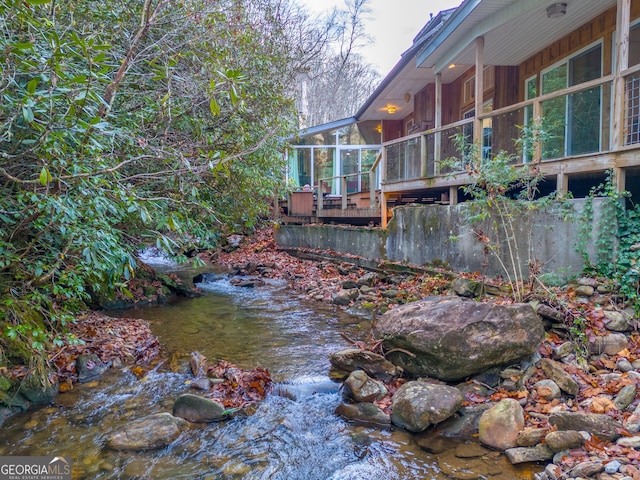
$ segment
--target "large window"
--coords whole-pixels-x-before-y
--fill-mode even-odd
[[[544,102],[542,106],[544,142],[543,147],[543,158],[548,159],[594,152],[599,151],[601,142],[602,111],[601,107],[602,93],[601,87],[594,88],[567,95]],[[546,94],[602,77],[602,49],[600,43],[583,51],[543,72],[541,78],[541,94]]]

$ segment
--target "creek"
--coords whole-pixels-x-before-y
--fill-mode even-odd
[[[512,468],[503,458],[495,458],[499,468],[484,476],[465,468],[467,460],[452,453],[469,445],[450,442],[435,456],[416,445],[413,436],[399,429],[376,429],[349,424],[332,413],[342,400],[338,385],[329,379],[329,353],[349,346],[339,332],[362,340],[369,332],[369,320],[363,316],[345,312],[320,303],[310,303],[282,283],[272,282],[258,289],[235,287],[222,275],[199,285],[206,292],[202,297],[109,314],[147,319],[161,343],[165,356],[178,355],[181,359],[178,372],[160,368],[139,380],[127,369],[113,370],[96,382],[80,385],[57,396],[55,404],[28,411],[8,419],[1,428],[0,455],[67,455],[72,457],[73,479],[280,479],[284,480],[367,479],[530,479],[532,474],[529,470]],[[105,448],[105,439],[131,421],[152,413],[171,412],[175,398],[182,393],[193,392],[188,385],[192,377],[188,370],[189,353],[198,350],[211,361],[226,360],[245,368],[266,367],[278,385],[252,415],[214,424],[195,424],[168,447],[148,452],[117,452]]]

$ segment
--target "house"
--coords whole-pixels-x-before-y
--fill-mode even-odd
[[[478,145],[487,160],[501,150],[514,155],[514,164],[536,163],[544,176],[541,194],[556,192],[582,197],[605,180],[606,171],[613,170],[618,190],[629,190],[635,199],[640,199],[640,0],[464,0],[457,9],[447,10],[433,17],[415,38],[413,44],[353,118],[301,132],[302,143],[292,148],[290,176],[301,184],[304,164],[304,181],[315,188],[315,202],[310,218],[323,221],[376,220],[385,227],[395,205],[439,203],[453,205],[466,200],[462,187],[470,181],[464,172],[453,175],[445,160],[459,154],[453,138],[463,138]],[[545,141],[523,149],[518,145],[526,130],[542,133]]]

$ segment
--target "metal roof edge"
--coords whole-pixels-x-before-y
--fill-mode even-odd
[[[323,124],[311,127],[300,129],[298,133],[298,137],[304,137],[344,127],[353,124],[357,122],[357,118],[353,116]]]
[[[432,53],[436,51],[442,44],[466,19],[469,15],[483,0],[466,0],[449,18],[443,27],[432,41],[428,43],[424,50],[418,53],[416,59],[417,66],[420,67]]]

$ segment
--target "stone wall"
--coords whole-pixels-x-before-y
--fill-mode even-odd
[[[344,254],[349,254],[382,261],[403,262],[416,265],[445,266],[456,271],[480,272],[488,276],[504,275],[506,267],[511,273],[514,263],[519,260],[524,276],[528,273],[528,263],[531,258],[540,264],[542,272],[556,275],[563,278],[579,273],[582,268],[582,259],[575,249],[580,230],[579,213],[584,209],[585,199],[566,200],[564,209],[558,204],[544,211],[535,210],[522,217],[512,219],[515,235],[511,241],[506,243],[507,233],[500,228],[501,222],[494,216],[482,222],[472,223],[469,219],[473,208],[471,203],[464,203],[454,206],[428,205],[410,205],[395,208],[393,217],[386,230],[373,228],[320,225],[303,226],[281,225],[276,231],[276,242],[283,247],[329,250]],[[591,239],[586,239],[591,257],[595,255],[594,244],[598,234],[597,229],[599,213],[602,209],[603,199],[593,199],[593,206],[595,219],[591,228]]]

